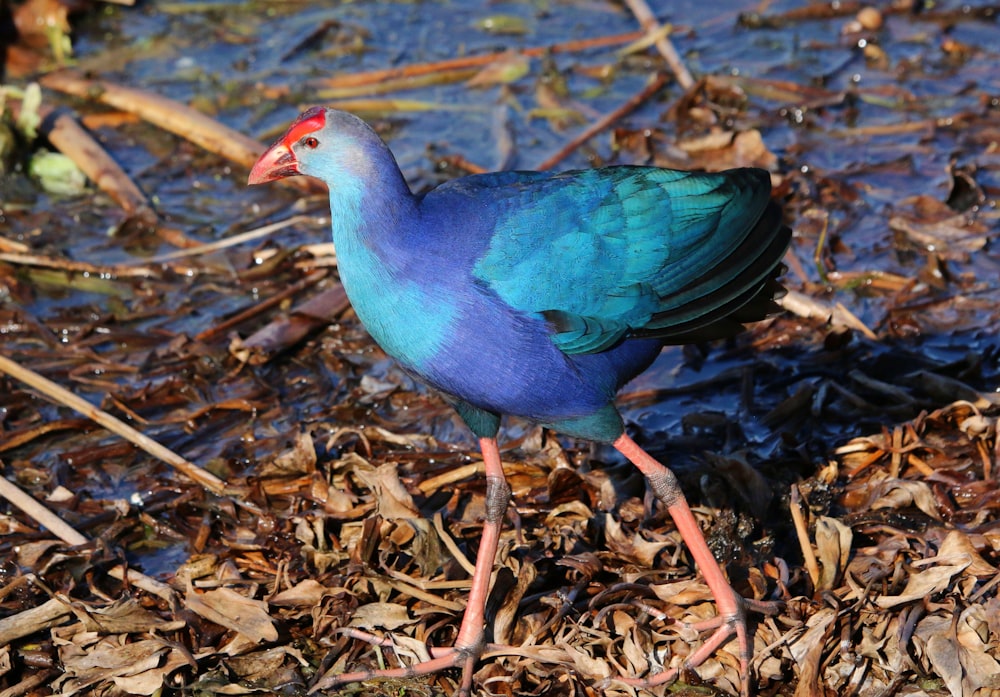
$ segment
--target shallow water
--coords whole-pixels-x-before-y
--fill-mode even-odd
[[[842,33],[851,16],[794,22],[770,29],[748,29],[737,21],[751,3],[653,3],[661,20],[677,26],[674,42],[694,74],[742,79],[748,105],[733,112],[734,124],[758,128],[783,180],[788,220],[798,233],[792,247],[806,276],[790,273],[788,285],[831,305],[840,302],[875,333],[875,341],[857,334],[845,347],[823,348],[833,329],[791,317],[705,354],[672,348],[625,393],[659,389],[656,399],[624,402],[627,419],[651,441],[681,452],[674,464],[685,471],[704,448],[749,448],[757,460],[799,446],[805,472],[837,443],[905,415],[881,410],[844,411],[837,399],[817,403],[806,423],[782,429],[761,419],[801,385],[837,382],[856,367],[895,384],[923,366],[957,374],[982,391],[998,391],[998,218],[1000,114],[995,21],[954,13],[958,2],[934,5],[943,20],[899,12],[879,32]],[[99,403],[112,391],[138,409],[148,397],[149,432],[194,460],[237,473],[253,472],[297,427],[360,418],[454,440],[462,434],[450,412],[387,362],[351,319],[315,336],[281,361],[239,371],[227,364],[223,344],[209,349],[185,341],[299,278],[290,264],[254,280],[249,247],[213,254],[190,276],[169,273],[153,281],[54,279],[29,268],[6,274],[4,351],[51,366],[49,373]],[[79,18],[73,38],[77,64],[105,79],[150,90],[196,106],[235,128],[268,142],[302,107],[318,102],[316,82],[328,76],[634,31],[636,21],[615,2],[532,2],[144,3],[135,8],[103,6]],[[372,98],[414,101],[370,104],[360,111],[383,130],[414,189],[425,189],[452,175],[437,156],[457,154],[484,167],[533,168],[578,132],[533,113],[548,88],[566,82],[562,105],[590,122],[639,91],[660,59],[648,53],[621,61],[604,47],[531,60],[527,74],[509,85],[472,89],[459,80]],[[302,205],[297,193],[276,187],[245,187],[246,172],[144,123],[99,128],[99,139],[152,199],[167,224],[208,242],[288,215]],[[44,254],[103,264],[139,264],[175,248],[150,235],[133,238],[108,237],[123,215],[103,193],[60,199],[29,185],[4,203],[1,233]],[[936,251],[904,239],[888,225],[893,216],[913,210],[920,195],[943,205],[954,182],[951,163],[968,171],[984,198],[954,225],[985,244],[948,255],[939,276],[929,264]],[[653,129],[668,143],[686,135],[666,115],[682,91],[672,85],[620,122],[625,130]],[[51,467],[55,478],[86,490],[89,476],[67,464],[72,452],[93,446],[93,435],[81,442],[18,450],[14,459]],[[569,156],[561,168],[643,160],[641,148],[614,152],[605,134]],[[326,224],[320,223],[281,230],[264,245],[284,249],[326,240]],[[835,279],[836,273],[895,274],[916,284],[885,291],[863,278],[855,286]],[[118,468],[98,472],[91,495],[116,499]],[[371,397],[360,386],[364,374],[399,386],[396,398]],[[244,400],[254,407],[185,420],[184,414],[231,400]],[[829,223],[823,261],[831,281],[822,279],[811,260],[820,242],[821,217]],[[19,425],[27,406],[0,398],[8,423]],[[866,61],[859,41],[880,44],[887,62]],[[105,108],[48,94],[46,98],[89,114]],[[142,476],[146,460],[123,457],[129,478]],[[98,375],[84,365],[91,361],[130,368]],[[481,28],[485,17],[520,33],[498,33]],[[60,348],[83,347],[87,357],[55,358]],[[980,361],[977,369],[947,368],[971,354]],[[769,5],[772,17],[802,4],[786,2]],[[807,89],[851,96],[823,102]],[[321,197],[305,202],[322,219],[326,204]],[[956,42],[971,48],[959,57],[944,48]],[[919,409],[938,399],[917,389]],[[776,93],[772,80],[803,88]],[[238,328],[243,337],[259,325]]]

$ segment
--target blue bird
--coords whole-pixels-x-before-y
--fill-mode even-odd
[[[442,392],[480,441],[487,481],[485,522],[467,606],[453,649],[434,649],[431,659],[406,668],[342,674],[336,682],[421,675],[451,667],[462,668],[461,695],[470,694],[475,665],[484,649],[484,610],[502,522],[510,496],[496,441],[502,414],[515,415],[571,436],[612,444],[646,476],[653,492],[668,510],[714,596],[718,610],[715,632],[684,663],[695,668],[733,635],[739,640],[743,694],[750,693],[747,610],[770,612],[774,607],[737,596],[711,553],[672,472],[629,438],[613,400],[620,387],[649,367],[664,344],[680,344],[730,336],[773,310],[781,263],[791,235],[770,195],[770,178],[766,171],[746,168],[716,173],[695,173],[649,167],[621,166],[559,173],[507,172],[460,177],[421,196],[412,194],[389,148],[365,122],[345,112],[315,106],[303,113],[251,168],[250,185],[299,174],[315,177],[329,186],[333,235],[341,280],[355,311],[375,341],[405,369]],[[677,669],[647,679],[621,678],[627,683],[648,687],[676,679]]]

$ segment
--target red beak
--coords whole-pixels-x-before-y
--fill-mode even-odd
[[[273,144],[256,162],[251,170],[248,180],[249,185],[261,184],[282,178],[299,174],[298,162],[295,156],[286,144],[284,138]]]

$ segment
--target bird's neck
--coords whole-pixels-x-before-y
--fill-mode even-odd
[[[414,221],[417,214],[416,200],[390,154],[388,161],[375,163],[361,175],[340,177],[330,185],[330,206],[334,241],[339,257],[350,256],[365,249],[366,253],[381,257],[390,257],[401,236],[405,236],[408,222]]]

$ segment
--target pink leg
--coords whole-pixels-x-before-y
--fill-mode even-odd
[[[484,648],[485,605],[488,597],[492,570],[497,551],[503,518],[510,498],[511,491],[502,469],[498,445],[495,438],[481,438],[479,442],[484,460],[487,483],[486,496],[486,516],[467,605],[453,650],[436,651],[437,657],[405,668],[345,673],[319,681],[323,689],[339,684],[382,678],[406,678],[429,674],[453,667],[462,667],[462,680],[458,695],[466,697],[470,694],[475,666]]]
[[[509,502],[511,491],[502,468],[498,445],[496,438],[481,438],[480,447],[483,454],[487,484],[486,495],[486,511],[483,532],[475,564],[475,569],[467,605],[456,643],[457,648],[476,647],[480,650],[484,634],[484,615],[492,569],[496,557],[503,518]]]
[[[673,473],[643,450],[627,434],[623,434],[612,444],[645,475],[655,495],[666,507],[713,595],[718,611],[717,629],[700,648],[688,656],[683,668],[694,668],[701,664],[735,634],[739,644],[742,683],[741,692],[744,696],[750,694],[749,662],[751,654],[747,625],[747,609],[771,614],[776,611],[778,605],[741,598],[730,586],[719,564],[712,554]],[[646,680],[624,679],[626,683],[638,686],[651,686],[667,683],[677,678],[678,670],[670,670]]]

